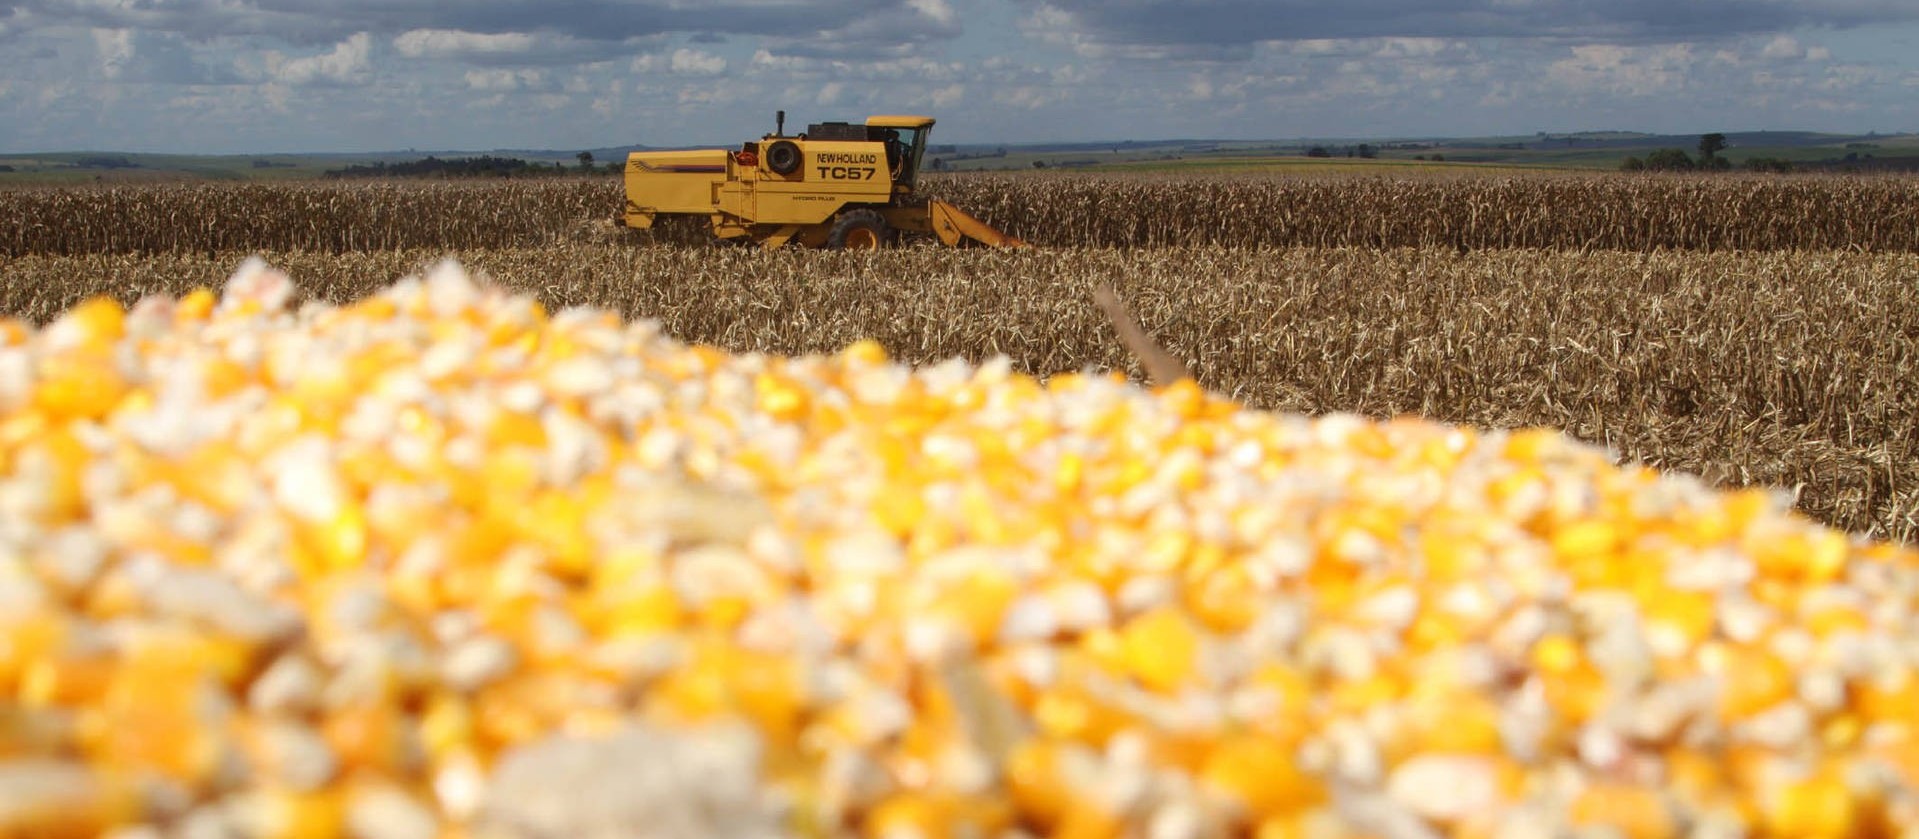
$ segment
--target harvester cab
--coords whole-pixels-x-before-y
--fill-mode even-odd
[[[916,192],[917,178],[935,119],[923,116],[872,116],[863,125],[845,122],[814,123],[798,136],[785,134],[785,111],[779,111],[775,131],[730,152],[724,149],[631,153],[625,167],[626,225],[649,229],[662,214],[708,217],[715,235],[724,240],[753,241],[772,249],[794,242],[811,247],[872,249],[894,240],[900,233],[929,233],[949,247],[971,242],[1003,247],[1023,247],[1027,244],[945,202],[928,199]]]

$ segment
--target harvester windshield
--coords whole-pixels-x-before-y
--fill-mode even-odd
[[[895,173],[895,183],[909,188],[913,187],[930,128],[890,128],[884,130],[888,136],[888,161]]]

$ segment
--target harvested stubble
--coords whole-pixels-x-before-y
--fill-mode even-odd
[[[1485,432],[1430,423],[1260,413],[1181,383],[1148,392],[1106,376],[1020,377],[1004,362],[905,368],[868,341],[827,356],[730,355],[597,310],[560,311],[477,287],[451,267],[352,304],[286,310],[287,280],[253,264],[214,295],[80,304],[41,330],[13,322],[0,331],[0,690],[0,832],[41,835],[474,836],[1265,837],[1375,835],[1547,836],[1574,827],[1629,836],[1879,836],[1919,822],[1919,553],[1816,527],[1764,492],[1718,493],[1688,478],[1610,465],[1603,453],[1547,431]]]
[[[1536,248],[1582,250],[1810,250],[1919,251],[1919,181],[1908,177],[1587,176],[1545,175],[1533,177],[1435,177],[956,176],[929,178],[928,189],[1009,233],[1047,247],[1159,247],[1163,246]],[[682,245],[712,241],[700,222],[647,232],[620,232],[610,224],[623,206],[618,178],[587,179],[453,183],[173,185],[0,191],[0,255],[115,253],[202,253],[236,248],[341,252],[404,248],[525,247],[609,238]]]
[[[1189,365],[1201,383],[1253,407],[1315,413],[1346,411],[1381,419],[1404,413],[1481,427],[1549,426],[1656,468],[1708,475],[1727,486],[1764,485],[1796,490],[1799,510],[1830,526],[1909,543],[1919,538],[1919,391],[1906,384],[1919,378],[1919,259],[1909,255],[1505,252],[1175,249],[1142,251],[1052,250],[1016,254],[922,248],[871,255],[581,245],[554,249],[467,251],[459,258],[509,287],[536,295],[548,306],[592,305],[660,321],[668,335],[737,352],[824,353],[868,337],[909,363],[1008,355],[1018,371],[1043,376],[1086,369],[1139,372],[1091,301],[1095,283],[1112,282],[1154,337]],[[234,256],[0,260],[0,308],[38,321],[101,289],[118,288],[123,303],[149,292],[183,293],[241,260]],[[359,255],[276,254],[314,297],[342,303],[375,292],[378,279],[418,270],[435,258],[431,251]]]

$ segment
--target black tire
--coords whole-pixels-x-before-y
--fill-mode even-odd
[[[878,249],[886,244],[890,232],[884,218],[876,211],[869,209],[852,209],[840,213],[834,223],[827,240],[827,247],[831,249]]]
[[[802,163],[802,153],[797,144],[787,140],[779,140],[771,144],[766,150],[765,159],[768,168],[775,173],[783,175],[791,174],[799,169]]]

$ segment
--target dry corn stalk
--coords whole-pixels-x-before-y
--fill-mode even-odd
[[[1719,493],[1686,478],[1612,466],[1603,453],[1547,431],[1492,433],[1419,421],[1253,412],[1182,381],[1149,392],[1115,377],[1060,376],[1043,385],[998,362],[905,368],[868,342],[829,356],[728,355],[595,310],[546,311],[444,267],[347,306],[289,307],[289,279],[252,262],[215,295],[80,304],[44,328],[0,326],[0,834],[462,836],[1142,836],[1551,835],[1578,827],[1630,835],[1878,836],[1919,821],[1918,554],[1813,526],[1768,492]]]
[[[1095,290],[1095,300],[1113,324],[1123,343],[1140,362],[1147,374],[1149,384],[1168,385],[1191,377],[1183,363],[1165,351],[1147,335],[1131,312],[1106,284]]]

